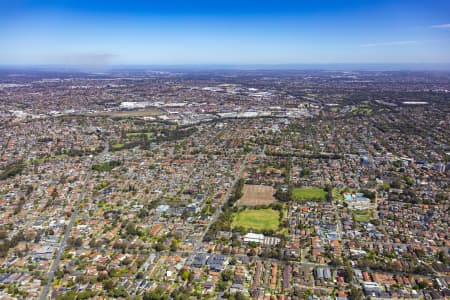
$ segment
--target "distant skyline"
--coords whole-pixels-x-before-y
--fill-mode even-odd
[[[0,65],[91,65],[95,66],[116,65],[140,65],[218,64],[245,65],[263,64],[270,65],[297,64],[450,64],[450,1],[386,0],[373,1],[365,0],[333,1],[182,1],[129,1],[43,0],[0,1]]]

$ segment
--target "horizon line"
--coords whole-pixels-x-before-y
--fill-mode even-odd
[[[106,69],[129,68],[136,69],[141,68],[180,69],[184,69],[193,68],[191,69],[224,70],[232,69],[239,70],[330,70],[330,71],[343,69],[348,70],[365,70],[373,68],[374,71],[406,71],[410,70],[419,71],[450,71],[450,62],[441,63],[443,62],[419,63],[415,62],[409,63],[355,63],[350,62],[346,63],[257,63],[204,63],[160,64],[106,64],[102,65],[88,64],[9,64],[0,64],[0,69],[17,68],[22,69],[27,68],[44,69],[44,68],[61,70],[59,69]],[[354,69],[348,68],[353,66]]]

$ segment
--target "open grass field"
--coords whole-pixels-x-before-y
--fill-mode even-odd
[[[279,219],[280,215],[277,210],[269,209],[247,209],[237,213],[234,217],[232,225],[234,227],[243,227],[247,229],[262,230],[278,230],[280,221]]]
[[[369,222],[373,215],[372,211],[370,209],[367,209],[363,210],[357,210],[353,211],[353,217],[355,221],[360,222]]]
[[[301,201],[316,200],[320,201],[324,201],[326,200],[327,194],[323,189],[317,188],[294,188],[292,192],[292,196],[293,200]]]
[[[117,144],[113,144],[112,146],[112,150],[119,150],[123,148],[124,146],[124,144],[118,143]]]
[[[243,196],[239,201],[239,205],[246,206],[269,205],[277,201],[276,200],[273,195],[274,195],[276,191],[273,187],[269,186],[259,185],[249,185],[245,184],[243,188]]]
[[[369,106],[365,105],[358,105],[360,106],[356,106],[352,107],[351,112],[354,114],[361,114],[368,115],[372,114],[373,110]]]
[[[139,137],[143,135],[145,135],[149,138],[151,138],[152,137],[154,133],[152,132],[134,132],[130,133],[127,133],[126,136],[129,137]]]

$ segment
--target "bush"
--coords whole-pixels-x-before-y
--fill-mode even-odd
[[[104,162],[106,163],[97,164],[93,165],[92,168],[93,170],[102,172],[107,171],[109,172],[110,171],[116,167],[121,165],[121,162],[117,160],[112,160],[114,161]]]
[[[25,166],[22,161],[18,161],[20,162],[15,162],[8,165],[6,167],[0,174],[0,180],[3,180],[8,178],[13,177],[18,174],[20,174],[23,170]]]

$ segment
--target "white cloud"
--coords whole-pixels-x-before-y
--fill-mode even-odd
[[[416,44],[419,42],[417,41],[411,40],[408,40],[404,41],[393,41],[389,42],[371,43],[361,45],[361,47],[374,47],[393,46],[399,46]]]
[[[429,26],[431,27],[429,28],[438,29],[450,29],[450,23],[446,24],[442,24]]]

